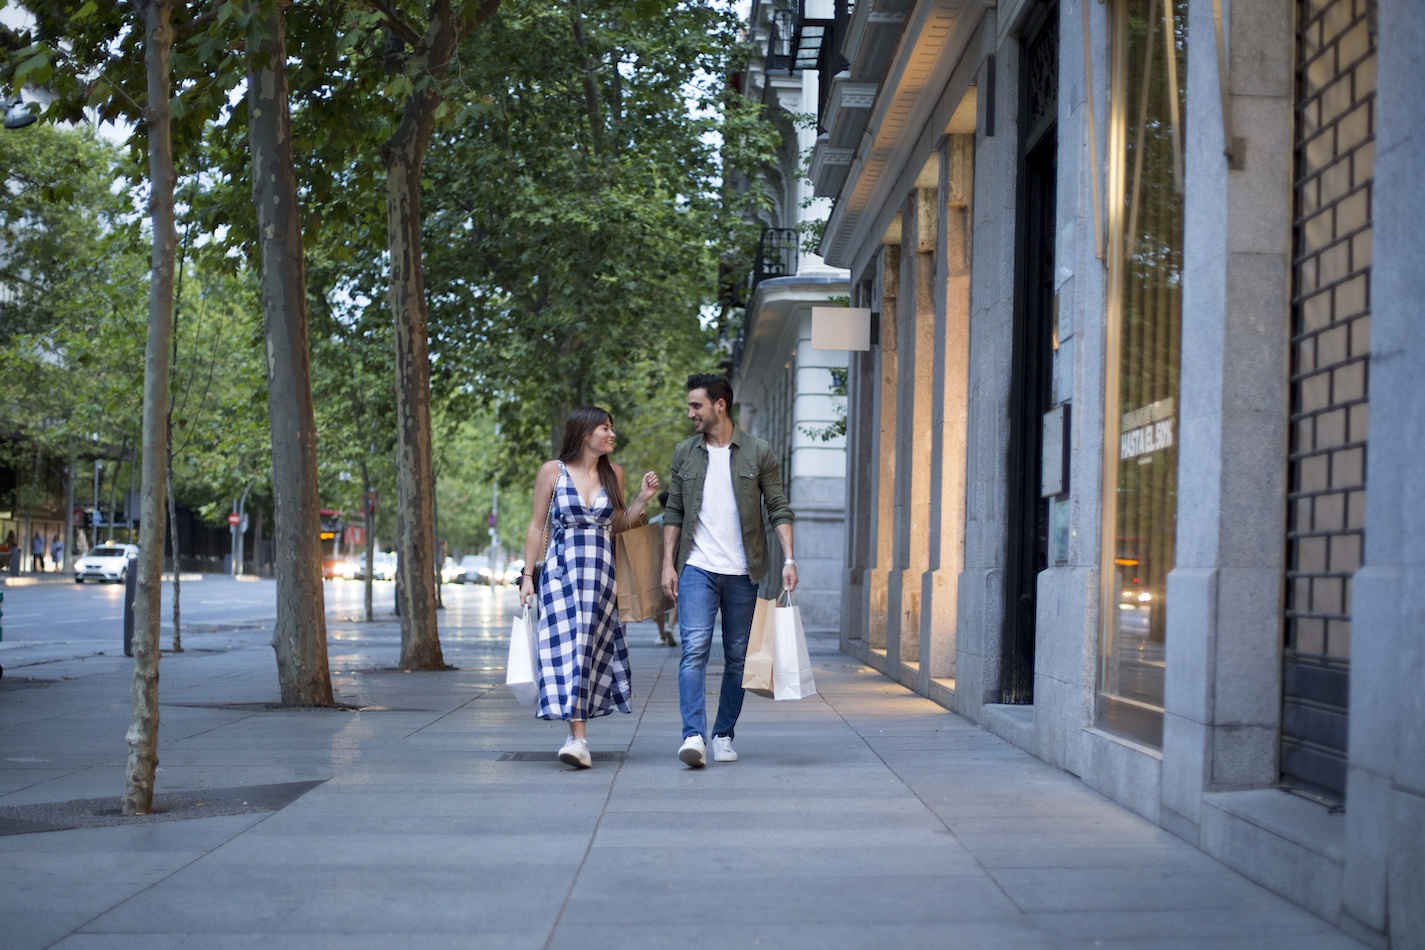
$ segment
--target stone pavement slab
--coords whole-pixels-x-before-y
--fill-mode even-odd
[[[283,808],[250,814],[0,836],[0,947],[30,948],[262,950],[399,948],[942,947],[1065,950],[1092,947],[1337,950],[1361,945],[1051,767],[838,654],[829,638],[814,645],[819,696],[793,704],[748,697],[736,742],[742,760],[691,771],[678,763],[677,651],[658,647],[651,624],[630,626],[635,712],[589,723],[590,745],[605,756],[588,771],[567,770],[553,758],[565,728],[536,720],[503,686],[504,639],[514,602],[506,591],[452,591],[441,637],[451,672],[396,672],[399,636],[393,621],[332,623],[332,671],[342,710],[284,709],[276,706],[276,675],[266,631],[231,631],[189,641],[209,650],[162,657],[159,792],[216,790],[290,782],[321,782]],[[120,794],[130,678],[127,665],[102,658],[76,674],[78,659],[26,667],[27,678],[0,680],[0,809]]]

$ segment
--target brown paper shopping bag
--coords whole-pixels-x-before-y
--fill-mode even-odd
[[[756,602],[749,640],[742,682],[743,690],[770,698],[774,695],[773,658],[774,639],[772,619],[774,601],[759,598]]]
[[[616,582],[620,620],[625,623],[652,619],[663,607],[663,597],[661,588],[662,542],[661,525],[646,524],[620,532],[616,537]]]

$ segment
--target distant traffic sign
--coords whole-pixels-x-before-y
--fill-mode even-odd
[[[241,521],[241,515],[235,512],[228,514],[228,525],[235,527],[239,525]]]

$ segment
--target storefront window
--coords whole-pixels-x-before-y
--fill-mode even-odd
[[[1106,483],[1111,489],[1105,501],[1103,595],[1096,715],[1098,727],[1153,746],[1161,746],[1165,664],[1166,578],[1174,563],[1183,231],[1183,125],[1185,113],[1186,0],[1118,0],[1111,4],[1113,39],[1110,142],[1110,272],[1106,402]]]

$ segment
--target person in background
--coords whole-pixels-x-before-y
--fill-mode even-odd
[[[544,463],[537,474],[520,585],[521,604],[529,605],[538,597],[539,696],[536,715],[541,719],[569,721],[570,734],[558,753],[561,762],[582,769],[592,766],[586,731],[587,719],[616,712],[629,713],[631,690],[627,644],[616,604],[614,534],[636,524],[660,485],[656,472],[645,473],[633,504],[625,506],[623,469],[609,460],[616,439],[609,412],[596,407],[578,407],[568,416],[559,457]]]
[[[9,552],[10,556],[8,571],[13,577],[19,574],[22,552],[15,534],[12,529],[6,535],[4,541],[0,545],[0,551]]]
[[[39,532],[35,532],[32,538],[31,545],[31,553],[33,561],[33,565],[32,570],[36,572],[43,572],[45,569],[45,559],[46,545],[43,537]]]
[[[57,571],[62,569],[63,563],[65,546],[61,536],[57,533],[52,539],[50,549],[51,564],[53,565],[53,569]]]
[[[697,433],[674,448],[664,528],[662,584],[665,595],[679,605],[682,651],[678,678],[684,738],[677,757],[692,769],[706,765],[706,673],[715,618],[721,612],[724,661],[717,715],[711,735],[714,762],[735,762],[739,756],[731,744],[744,699],[742,680],[759,582],[767,571],[768,549],[762,518],[764,508],[785,556],[780,577],[787,591],[799,583],[793,553],[793,513],[787,501],[778,460],[768,443],[738,428],[729,416],[734,394],[726,377],[698,373],[687,380],[687,413]]]
[[[677,646],[678,642],[668,628],[677,623],[677,608],[676,603],[670,600],[666,594],[662,594],[662,603],[655,617],[659,634],[659,645],[668,646]],[[670,492],[664,490],[659,493],[658,498],[660,509],[659,514],[648,519],[650,524],[662,525]]]

